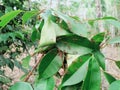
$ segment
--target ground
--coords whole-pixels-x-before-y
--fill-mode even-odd
[[[120,79],[120,69],[115,65],[114,61],[113,60],[117,60],[120,60],[120,55],[119,57],[120,53],[120,48],[111,46],[107,46],[107,47],[102,50],[102,51],[104,54],[106,58],[111,58],[109,59],[106,59],[106,69],[109,73],[115,77],[115,78]],[[11,84],[15,82],[20,81],[20,79],[19,81],[20,77],[24,74],[22,71],[15,67],[13,71],[12,71],[8,68],[4,69],[6,70],[6,75],[10,77],[11,77],[11,78],[13,81]],[[108,85],[107,81],[106,81],[104,76],[102,74],[102,87],[101,85],[102,89],[103,90],[108,90]],[[29,80],[29,82],[33,82],[34,78],[32,76]],[[31,63],[32,66],[34,66],[34,60],[32,60]],[[4,88],[6,88],[3,90],[7,90],[7,89],[6,85]],[[25,53],[24,55],[21,56],[25,57]],[[112,59],[114,59],[112,60],[111,60],[109,60]]]

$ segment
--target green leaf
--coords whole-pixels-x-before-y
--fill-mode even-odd
[[[9,34],[0,34],[0,43],[3,42],[5,43],[9,37],[10,36],[6,36]]]
[[[115,63],[120,70],[120,61],[115,61]]]
[[[82,90],[102,90],[100,89],[101,85],[101,75],[99,66],[96,60],[94,59],[96,58],[92,58],[89,62],[88,70],[85,80],[83,84],[83,86]]]
[[[0,29],[1,29],[6,25],[14,18],[20,13],[23,11],[19,10],[15,10],[17,11],[12,11],[8,13],[7,13],[1,17],[0,18]]]
[[[109,40],[108,43],[111,44],[120,43],[120,37],[118,36],[119,37],[115,37]]]
[[[41,46],[45,46],[49,45],[57,43],[56,42],[56,35],[55,28],[56,30],[55,25],[50,19],[46,19],[48,20],[45,20],[44,25],[41,32],[40,45]]]
[[[80,22],[79,22],[76,20],[66,15],[61,13],[62,12],[54,11],[55,15],[56,15],[62,19],[66,22],[71,32],[75,33],[73,34],[77,34],[77,35],[86,37],[87,35],[88,29],[87,31],[86,25]]]
[[[0,63],[4,65],[5,63],[12,71],[14,67],[14,65],[13,61],[9,58],[5,58],[3,57],[1,58],[0,56],[1,60],[0,59],[1,62]],[[3,58],[3,62],[2,60]]]
[[[6,51],[10,48],[7,46],[3,46],[1,47],[0,48],[0,52],[5,51]]]
[[[8,65],[11,61],[9,58],[6,58],[2,55],[0,55],[0,67]]]
[[[104,72],[104,74],[106,78],[109,83],[110,84],[115,81],[117,80],[113,77],[113,76],[106,72]]]
[[[33,52],[36,53],[42,53],[47,52],[55,47],[53,46],[55,45],[51,45],[43,47],[39,47]]]
[[[16,36],[15,37],[21,38],[20,39],[24,40],[24,35],[22,31],[16,31],[12,33]]]
[[[46,10],[43,14],[42,12],[41,16],[45,21],[49,18],[50,19],[52,19],[53,15],[52,17],[52,13],[50,9],[48,10]]]
[[[80,56],[74,61],[73,62],[69,67],[66,73],[63,78],[62,82],[61,87],[72,85],[78,84],[79,83],[84,79],[87,72],[87,68],[89,59],[90,59],[91,55],[87,54],[89,55],[86,55]]]
[[[37,30],[35,30],[32,32],[31,39],[33,41],[34,41],[38,38],[37,35],[38,34]]]
[[[7,64],[10,69],[13,70],[14,68],[14,62],[10,60],[8,60],[8,64]]]
[[[0,70],[0,75],[4,75],[4,70]]]
[[[26,82],[19,82],[15,83],[12,87],[11,86],[9,90],[22,90],[20,89],[25,90],[33,90],[32,86],[28,83]]]
[[[40,33],[44,25],[44,21],[43,19],[40,23],[38,29]]]
[[[92,47],[92,43],[86,38],[75,35],[69,35],[67,36],[61,36],[61,37],[57,39],[57,47],[64,52],[71,54],[75,54],[73,55],[77,54],[82,55],[90,53],[93,51]]]
[[[109,20],[105,21],[109,24],[110,24],[116,27],[116,28],[120,28],[120,22],[116,20]]]
[[[94,52],[94,56],[96,59],[100,67],[102,67],[103,70],[105,70],[105,58],[103,54],[99,51],[95,51],[97,52]]]
[[[50,24],[54,26],[51,26],[55,28],[53,28],[56,34],[56,36],[58,36],[69,35],[69,34],[66,30],[62,28],[57,24],[51,21],[52,24]]]
[[[29,54],[28,56],[22,59],[22,66],[26,68],[29,68],[29,64],[31,57]]]
[[[1,82],[5,84],[12,82],[11,81],[8,77],[1,75],[0,76],[0,82]]]
[[[63,19],[60,23],[58,23],[60,27],[69,32],[70,34],[71,32],[69,30],[69,28],[67,24]]]
[[[97,18],[94,20],[118,20],[114,17],[108,16],[106,16],[101,18]]]
[[[13,9],[11,6],[6,5],[5,8],[5,13],[7,13],[14,10]]]
[[[70,35],[69,34],[71,33],[69,33],[65,30],[56,24],[54,22],[55,33],[56,31],[56,36]]]
[[[55,84],[54,78],[50,77],[52,78],[45,79],[41,79],[36,82],[34,86],[34,90],[54,90]]]
[[[20,69],[25,73],[29,72],[26,70],[28,69],[23,68],[22,64],[18,61],[16,60],[14,60],[14,65],[18,68]]]
[[[100,45],[104,39],[105,33],[103,32],[104,33],[99,33],[96,35],[92,37],[91,41],[97,44],[98,45]]]
[[[23,23],[27,22],[30,18],[38,14],[38,11],[26,11],[22,17]]]
[[[103,20],[118,20],[114,17],[109,16],[101,18]]]
[[[28,74],[29,73],[26,73],[19,78],[21,79],[19,80],[24,81]]]
[[[50,51],[42,58],[41,64],[40,62],[39,69],[38,68],[39,72],[38,70],[39,74],[39,78],[48,78],[55,74],[60,68],[62,66],[62,62],[63,60],[61,59],[63,58],[58,55],[58,51],[55,49],[54,49]]]
[[[108,90],[120,90],[120,80],[118,80],[114,81],[109,87]]]
[[[106,17],[98,18],[91,20],[88,21],[88,23],[92,26],[93,26],[95,21],[104,20],[118,20],[116,18],[109,16]]]
[[[40,32],[35,29],[34,28],[31,36],[31,39],[33,42],[37,40],[38,39],[39,41],[40,37]]]
[[[69,86],[67,86],[61,89],[62,90],[81,90],[82,84],[83,82],[73,85]]]
[[[14,41],[16,37],[21,38],[19,39],[24,39],[24,34],[20,31],[15,31],[13,32],[9,32],[4,34],[0,34],[0,43],[3,42],[5,43],[9,38],[10,36],[13,40]]]

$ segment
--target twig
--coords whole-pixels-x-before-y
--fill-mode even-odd
[[[30,77],[33,73],[35,69],[36,69],[39,64],[41,60],[44,55],[43,53],[42,56],[40,58],[39,57],[37,61],[38,61],[31,71],[30,71],[24,80],[26,83],[28,81]]]
[[[105,59],[113,61],[117,61],[114,59],[106,57]]]
[[[101,49],[105,48],[108,44],[104,43],[103,42],[100,46]]]

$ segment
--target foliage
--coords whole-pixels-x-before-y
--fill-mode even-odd
[[[5,74],[5,72],[4,68],[6,68],[6,66],[13,70],[15,66],[22,70],[22,71],[27,73],[28,72],[28,68],[24,67],[24,64],[22,67],[22,64],[18,61],[18,57],[20,54],[25,52],[28,51],[29,48],[34,45],[32,42],[31,38],[30,38],[32,31],[28,30],[26,32],[25,28],[21,28],[23,27],[22,20],[21,16],[23,15],[25,8],[23,8],[23,5],[25,0],[13,0],[15,1],[9,0],[2,0],[2,5],[0,5],[0,36],[0,68],[2,68],[4,69],[0,69],[0,75],[2,76],[0,81],[0,85],[6,84],[6,85],[12,81],[11,78],[12,77],[7,77]],[[2,86],[0,86],[0,89],[2,89]],[[17,9],[22,9],[20,10],[15,10]],[[29,26],[31,23],[30,21]],[[29,52],[28,53],[29,55]]]
[[[108,90],[115,90],[115,89],[119,90],[120,88],[119,89],[120,85],[119,87],[120,80],[117,80],[115,81],[110,85]]]
[[[33,90],[31,85],[29,83],[23,82],[19,82],[17,83],[9,89],[12,90],[17,90],[15,89],[20,90],[21,90],[21,88],[24,90]]]
[[[13,0],[15,1],[11,0],[7,1],[9,0],[2,0],[3,4],[7,7],[7,9],[11,10],[9,9],[15,9],[13,8],[19,9],[23,9],[22,5],[25,3],[23,2],[27,0]]]

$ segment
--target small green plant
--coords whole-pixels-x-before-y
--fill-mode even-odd
[[[18,11],[13,11],[4,15],[0,18],[0,22],[1,30],[15,17],[19,14],[23,12],[22,20],[24,25],[30,19],[34,16],[36,15],[40,16],[39,21],[38,19],[39,24],[37,24],[37,28],[34,28],[33,32],[31,34],[31,41],[35,43],[37,48],[36,49],[33,54],[34,55],[30,55],[23,59],[22,66],[26,68],[29,68],[29,64],[31,57],[38,53],[40,53],[43,55],[39,59],[34,68],[29,72],[27,72],[23,81],[15,83],[13,86],[11,86],[9,90],[22,90],[35,90],[55,90],[53,89],[62,90],[101,90],[101,73],[105,73],[104,74],[110,85],[109,90],[119,90],[115,88],[119,88],[118,84],[120,83],[119,80],[117,80],[111,75],[105,71],[105,58],[101,51],[101,48],[108,42],[105,42],[106,38],[105,38],[107,33],[102,32],[97,34],[90,38],[89,29],[88,31],[87,24],[79,21],[79,20],[69,16],[61,13],[61,12],[53,10],[43,10],[42,12],[38,11],[29,11],[25,12],[21,10],[16,10]],[[111,17],[102,17],[104,18],[99,18],[94,20],[90,20],[88,23],[93,26],[94,22],[98,20],[103,20],[109,22],[113,21],[117,27],[120,24],[115,18]],[[35,77],[37,77],[32,85],[27,82],[29,78],[33,73],[37,73]],[[14,40],[14,37],[18,37],[22,39],[22,34],[18,32],[14,32],[14,34],[9,34]],[[75,58],[72,63],[68,66],[68,56],[72,54]],[[117,41],[111,40],[107,43],[114,43],[119,42],[120,39],[114,39]],[[0,41],[3,41],[9,38],[1,38],[2,34],[0,37]],[[59,86],[56,79],[56,78],[60,80]],[[119,68],[119,61],[117,61],[117,65]],[[64,72],[61,73],[60,69],[62,69]],[[34,72],[36,68],[37,68],[37,72]]]

